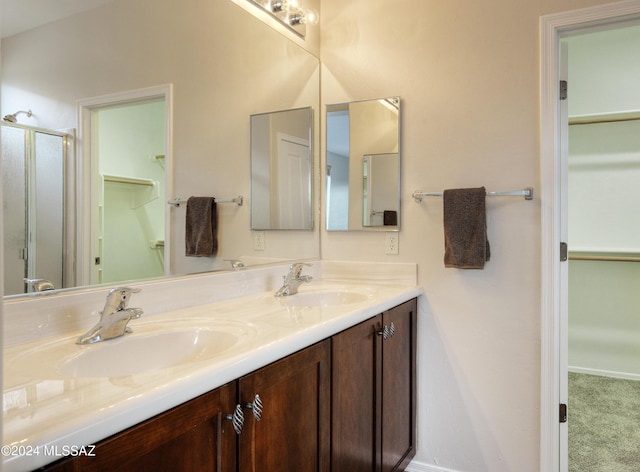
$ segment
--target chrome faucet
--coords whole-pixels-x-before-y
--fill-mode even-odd
[[[311,264],[301,263],[295,263],[290,266],[289,273],[285,276],[283,285],[275,294],[276,297],[282,297],[296,294],[300,285],[306,282],[310,282],[313,278],[310,276],[304,276],[300,275],[304,266],[308,266]]]
[[[100,320],[93,328],[76,340],[76,344],[90,344],[122,336],[132,330],[126,326],[130,320],[138,318],[143,314],[143,310],[139,308],[127,308],[128,303],[132,293],[138,293],[141,289],[135,289],[127,287],[119,287],[109,291],[103,311],[100,314]]]

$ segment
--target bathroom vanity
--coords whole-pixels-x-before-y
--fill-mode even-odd
[[[229,327],[236,339],[233,344],[213,338],[213,343],[227,346],[218,352],[203,344],[195,357],[148,371],[140,365],[107,372],[111,367],[92,360],[97,372],[63,370],[66,361],[78,363],[83,354],[65,357],[53,371],[34,365],[33,342],[43,350],[57,341],[32,341],[7,347],[5,382],[5,446],[29,445],[51,454],[5,457],[4,470],[30,470],[41,466],[54,471],[95,470],[158,470],[170,463],[175,470],[252,471],[298,470],[333,471],[403,470],[415,453],[415,368],[417,297],[423,292],[408,278],[390,275],[388,266],[369,273],[370,280],[355,279],[354,273],[335,272],[328,262],[309,269],[315,280],[302,286],[298,294],[280,299],[273,297],[273,285],[269,290],[147,316],[146,327],[140,319],[131,323],[134,332],[123,337],[121,343],[133,347],[135,339],[153,339],[168,332],[190,333],[195,325],[204,339]],[[248,271],[206,281],[207,286],[252,287],[255,275]],[[281,278],[283,267],[276,267],[262,274],[261,282]],[[38,389],[57,384],[59,395],[37,395]],[[104,346],[78,346],[81,352],[95,352]],[[163,340],[165,352],[171,352],[171,344]],[[108,344],[112,354],[123,348]],[[415,267],[404,267],[415,277]],[[72,457],[60,457],[65,449]]]

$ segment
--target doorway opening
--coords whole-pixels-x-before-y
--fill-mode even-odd
[[[567,100],[561,100],[561,81],[567,79],[562,44],[563,38],[598,30],[603,31],[635,23],[640,19],[640,1],[634,0],[542,17],[541,25],[541,88],[542,92],[541,113],[541,176],[542,214],[542,302],[541,325],[542,329],[541,358],[541,470],[564,472],[569,471],[568,448],[568,432],[571,419],[571,407],[568,397],[569,331],[569,265],[564,256],[563,243],[571,242],[569,236],[569,122]],[[569,406],[568,422],[565,421],[563,404]]]
[[[83,212],[84,218],[82,239],[85,243],[80,257],[83,277],[86,284],[114,283],[158,277],[170,273],[170,247],[169,240],[170,214],[167,203],[168,196],[171,192],[170,125],[171,86],[161,86],[86,100],[80,104],[82,156],[79,162],[85,193]]]
[[[568,368],[568,472],[609,469],[635,471],[640,460],[640,418],[629,413],[640,409],[640,321],[637,308],[640,304],[637,284],[640,279],[640,215],[637,210],[637,184],[640,179],[640,91],[636,86],[640,68],[640,24],[619,24],[562,38],[567,50],[569,92],[568,97],[568,268],[567,356]]]

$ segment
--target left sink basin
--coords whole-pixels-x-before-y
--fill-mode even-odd
[[[90,345],[75,345],[75,338],[66,338],[48,342],[26,349],[7,363],[8,369],[21,374],[44,378],[92,378],[119,377],[156,371],[173,367],[184,366],[225,355],[240,343],[255,336],[257,330],[251,324],[237,323],[212,324],[209,320],[208,324],[198,323],[176,323],[168,322],[133,326],[134,332],[121,337]]]

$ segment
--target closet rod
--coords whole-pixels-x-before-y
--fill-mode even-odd
[[[523,196],[527,200],[533,200],[533,187],[526,187],[525,189],[512,191],[500,191],[486,192],[486,196]],[[428,193],[417,190],[413,192],[412,196],[416,202],[421,202],[423,197],[442,197],[444,193]]]
[[[630,256],[607,256],[595,255],[591,256],[585,255],[573,255],[569,254],[569,260],[597,261],[623,262],[640,262],[640,257]]]
[[[577,125],[592,124],[609,123],[640,120],[640,111],[629,111],[631,112],[610,113],[576,116],[569,117],[568,121],[569,125]]]
[[[219,198],[221,199],[216,198],[215,201],[217,203],[237,203],[238,207],[243,205],[243,196],[238,196],[231,198]],[[188,200],[180,199],[173,199],[166,202],[169,204],[178,207],[182,205],[186,205]]]

